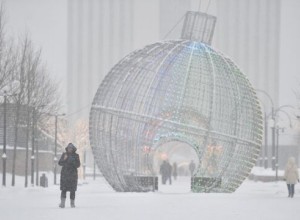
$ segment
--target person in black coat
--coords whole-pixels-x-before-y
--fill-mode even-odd
[[[189,169],[192,177],[194,175],[194,171],[196,166],[193,160],[192,160],[189,165]]]
[[[64,208],[65,206],[66,196],[66,192],[70,190],[70,194],[71,206],[73,209],[75,206],[75,191],[77,190],[78,174],[77,170],[80,166],[80,161],[79,156],[76,152],[76,147],[71,143],[70,142],[66,148],[65,147],[66,151],[62,155],[58,163],[62,167],[61,172],[60,182],[61,198],[61,202],[59,206],[60,208]]]
[[[167,180],[168,174],[168,168],[167,161],[164,160],[160,167],[160,173],[162,177],[162,184],[163,184],[165,185]]]
[[[163,161],[163,162],[160,167],[160,173],[162,176],[162,184],[166,184],[166,183],[169,178],[169,183],[171,186],[172,182],[172,178],[171,180],[172,172],[172,167],[168,161]]]

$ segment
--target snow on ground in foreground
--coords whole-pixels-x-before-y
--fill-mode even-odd
[[[75,209],[70,208],[68,198],[65,210],[58,208],[59,199],[60,195],[59,186],[50,185],[50,188],[31,187],[24,189],[22,183],[15,187],[0,187],[0,220],[46,220],[63,219],[80,220],[84,219],[123,220],[177,220],[182,219],[186,220],[203,219],[241,219],[245,220],[250,219],[299,219],[300,215],[300,185],[296,185],[296,194],[294,199],[287,198],[287,192],[285,183],[281,182],[263,183],[259,182],[245,181],[241,187],[233,194],[196,194],[188,192],[188,180],[182,177],[175,182],[172,186],[166,185],[160,187],[160,192],[140,193],[116,193],[109,187],[103,178],[97,178],[96,181],[87,178],[87,184],[83,184],[78,187],[76,205]]]
[[[276,172],[270,168],[266,169],[262,167],[259,167],[255,166],[251,171],[252,174],[259,176],[275,176]],[[278,170],[278,176],[283,176],[284,174],[284,170]],[[299,170],[300,172],[300,169]]]

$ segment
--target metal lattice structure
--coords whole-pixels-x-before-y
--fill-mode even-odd
[[[188,11],[185,16],[184,24],[183,27],[181,35],[181,39],[187,39],[195,41],[200,41],[210,45],[212,41],[216,22],[216,17],[205,13],[190,11]]]
[[[196,151],[199,158],[199,163],[195,177],[198,181],[194,182],[192,188],[193,192],[233,192],[247,176],[255,163],[260,150],[262,134],[262,115],[256,94],[246,77],[230,59],[213,49],[209,45],[199,41],[182,39],[155,43],[144,48],[131,53],[114,66],[101,84],[95,96],[90,113],[90,140],[96,162],[107,181],[116,191],[145,191],[150,190],[134,179],[143,176],[156,176],[157,172],[152,168],[156,149],[164,143],[174,141],[186,143]]]

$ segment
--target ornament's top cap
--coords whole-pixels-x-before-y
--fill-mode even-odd
[[[199,41],[210,45],[212,41],[214,31],[217,18],[214,16],[204,13],[200,12],[188,11],[185,16],[185,18],[181,35],[181,38],[195,41]]]

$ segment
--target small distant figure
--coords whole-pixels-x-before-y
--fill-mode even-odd
[[[40,178],[40,186],[43,187],[48,187],[48,179],[45,174],[44,172]]]
[[[166,185],[167,180],[169,180],[169,183],[171,186],[172,182],[171,176],[172,174],[172,167],[168,161],[163,161],[162,165],[160,167],[160,173],[162,176],[162,184]]]
[[[178,173],[177,172],[177,164],[175,161],[173,164],[173,176],[175,181],[177,178]]]
[[[167,170],[166,165],[167,167],[166,162],[167,161],[163,161],[163,162],[160,167],[160,172],[162,179],[162,184],[164,185],[166,182]]]
[[[189,168],[191,176],[195,175],[194,174],[195,168],[196,167],[194,162],[192,159],[189,165]]]
[[[287,162],[284,174],[284,177],[286,181],[288,189],[288,197],[289,197],[293,198],[294,194],[294,187],[298,180],[299,183],[299,176],[298,169],[296,164],[295,159],[294,157],[290,157]]]
[[[79,156],[76,152],[77,148],[71,143],[70,142],[66,148],[65,147],[66,152],[62,154],[62,155],[59,161],[59,165],[62,166],[60,182],[61,196],[61,202],[59,206],[60,208],[64,208],[65,207],[66,195],[67,191],[70,191],[70,195],[71,205],[72,208],[75,208],[75,191],[77,190],[78,174],[77,168],[81,167],[80,166],[80,161]]]
[[[167,163],[167,180],[165,181],[169,180],[169,184],[171,185],[172,183],[172,167],[170,163],[169,162],[168,160]]]

